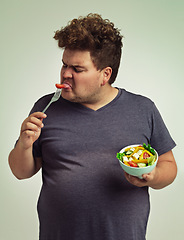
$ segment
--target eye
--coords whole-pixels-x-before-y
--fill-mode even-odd
[[[73,67],[73,69],[76,73],[80,73],[84,71],[85,70],[79,67]]]
[[[75,69],[73,70],[77,73],[79,73],[83,72],[83,70]]]

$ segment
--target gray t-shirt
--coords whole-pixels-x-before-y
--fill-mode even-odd
[[[44,121],[44,127],[39,139],[34,143],[34,157],[42,157],[43,161],[42,173],[43,177],[43,184],[38,203],[38,212],[40,223],[40,240],[145,240],[146,230],[150,207],[148,188],[144,187],[140,188],[132,185],[125,179],[123,171],[119,164],[116,154],[122,148],[131,144],[135,144],[150,143],[152,147],[156,149],[159,155],[163,154],[172,149],[175,145],[157,109],[152,101],[145,97],[130,93],[123,89],[119,89],[117,97],[110,103],[96,111],[77,103],[73,103],[61,98],[50,106],[46,112],[47,117]],[[47,95],[40,99],[33,108],[31,112],[42,111],[53,95]]]

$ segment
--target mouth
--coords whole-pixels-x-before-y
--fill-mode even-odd
[[[66,89],[72,89],[72,84],[66,81],[65,80],[62,84],[64,85],[64,89],[68,90]]]

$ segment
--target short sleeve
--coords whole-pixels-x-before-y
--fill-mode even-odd
[[[161,155],[173,149],[176,145],[176,144],[172,138],[162,118],[162,117],[154,103],[153,102],[152,117],[152,132],[150,142],[151,146],[156,149],[159,155]]]

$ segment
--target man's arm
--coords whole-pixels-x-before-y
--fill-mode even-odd
[[[137,178],[133,176],[131,176],[126,173],[125,174],[126,179],[131,183],[139,187],[148,186],[154,189],[159,189],[163,188],[167,186],[173,182],[177,174],[177,167],[172,151],[170,151],[166,153],[159,156],[158,162],[156,166],[152,172],[148,174],[144,174],[142,179]]]
[[[9,164],[11,169],[13,173],[18,179],[22,179],[29,178],[38,172],[42,165],[42,159],[40,158],[36,158],[34,159],[32,152],[33,143],[37,140],[40,135],[43,124],[42,122],[43,118],[46,118],[46,115],[40,112],[37,112],[32,114],[27,118],[26,118],[22,124],[21,129],[20,136],[15,148],[10,152],[9,157]]]

